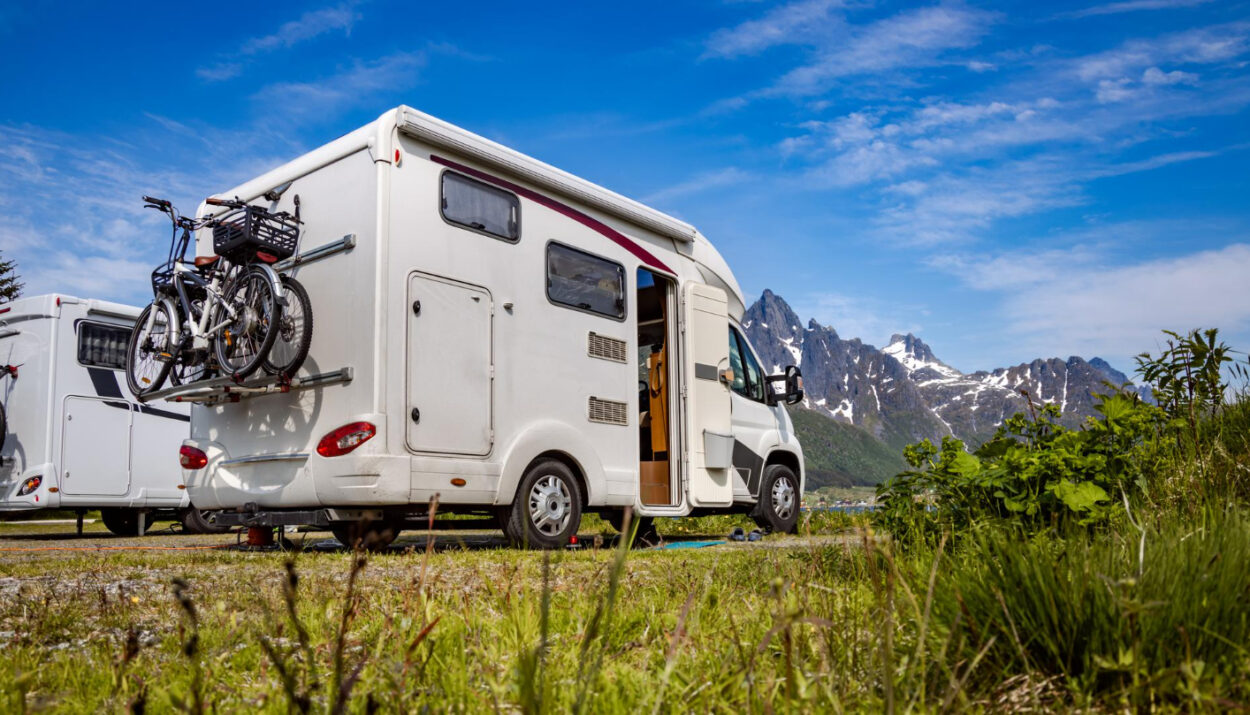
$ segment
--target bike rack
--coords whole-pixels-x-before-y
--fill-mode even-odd
[[[353,368],[349,366],[335,371],[294,378],[287,380],[279,376],[266,375],[247,379],[240,383],[229,377],[221,377],[162,389],[138,398],[142,402],[164,399],[174,402],[187,402],[212,405],[271,394],[288,393],[332,384],[349,383],[353,378]]]
[[[356,234],[347,234],[340,239],[323,245],[303,253],[297,254],[273,264],[272,268],[279,272],[285,272],[304,264],[309,263],[352,249],[357,243]]]
[[[349,366],[335,371],[288,379],[281,376],[264,375],[237,382],[232,377],[221,377],[162,389],[138,398],[141,403],[162,399],[171,401],[214,405],[263,395],[286,393],[333,384],[348,383],[353,380],[353,368]],[[339,239],[275,263],[272,267],[276,272],[286,272],[298,267],[355,248],[357,241],[356,234],[348,234]]]

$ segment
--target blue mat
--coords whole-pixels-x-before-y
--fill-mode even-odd
[[[695,548],[700,548],[718,545],[726,543],[725,541],[681,541],[663,544],[656,549],[672,549]]]

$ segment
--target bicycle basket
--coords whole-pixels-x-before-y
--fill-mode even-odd
[[[237,263],[248,263],[261,251],[273,255],[278,261],[296,253],[299,236],[299,220],[287,213],[271,213],[262,207],[248,205],[228,212],[214,221],[213,236],[215,252]]]
[[[154,295],[160,295],[160,294],[173,291],[173,282],[174,270],[172,262],[166,262],[152,272],[151,279]]]

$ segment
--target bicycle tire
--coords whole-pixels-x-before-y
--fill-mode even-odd
[[[141,397],[161,389],[170,371],[171,361],[159,359],[161,350],[168,354],[171,349],[169,342],[169,327],[173,322],[166,303],[155,301],[144,308],[136,322],[127,346],[126,359],[126,378],[129,389],[135,397]],[[164,345],[150,344],[149,337],[156,333],[155,329],[161,319],[163,314],[165,328],[162,332]],[[146,332],[149,318],[153,310],[158,311],[151,332]],[[150,369],[142,375],[137,372],[140,366],[139,360]]]
[[[3,404],[0,404],[0,450],[2,450],[7,438],[7,418],[5,409]]]
[[[283,307],[276,338],[262,366],[266,373],[290,378],[296,374],[306,359],[310,348],[313,330],[313,316],[310,298],[306,290],[299,281],[292,277],[283,276],[282,280],[285,290],[287,305]]]
[[[229,285],[223,297],[224,302],[236,308],[236,317],[228,320],[223,306],[217,306],[213,324],[224,323],[223,329],[213,337],[214,350],[219,368],[223,374],[238,380],[248,377],[262,365],[277,335],[278,329],[278,309],[277,296],[266,273],[259,268],[253,267],[242,273]]]

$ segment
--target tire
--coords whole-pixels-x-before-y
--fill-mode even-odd
[[[107,529],[112,533],[118,536],[138,536],[140,524],[143,524],[145,534],[152,523],[151,515],[135,509],[119,508],[106,508],[101,510],[102,521]]]
[[[385,550],[398,537],[402,530],[398,523],[393,521],[371,522],[339,522],[331,524],[330,529],[338,541],[346,547],[353,550],[358,548],[370,552],[377,552]]]
[[[218,525],[208,520],[208,511],[197,509],[193,507],[181,511],[180,521],[185,532],[195,534],[220,534],[230,532],[230,527]]]
[[[2,449],[5,443],[7,436],[7,416],[3,404],[0,404],[0,449]]]
[[[544,459],[530,467],[522,478],[504,525],[504,533],[515,547],[539,549],[558,549],[567,544],[570,536],[576,534],[580,524],[583,499],[581,486],[571,469],[564,463],[554,459]]]
[[[223,305],[217,307],[212,322],[216,324],[226,323],[213,340],[216,358],[222,373],[238,380],[248,377],[262,365],[277,335],[278,304],[276,295],[266,272],[254,266],[231,282],[223,297],[224,302],[234,307],[238,315],[230,321]]]
[[[797,527],[800,503],[799,484],[798,480],[790,469],[783,465],[775,464],[766,468],[758,502],[751,514],[752,518],[761,529],[767,533],[794,533]]]
[[[174,317],[169,315],[167,304],[163,301],[150,303],[141,313],[136,322],[127,346],[126,361],[126,375],[128,387],[134,396],[140,397],[158,390],[162,387],[170,371],[171,358],[161,359],[161,354],[172,355],[171,332]],[[147,328],[149,319],[155,310],[151,331]]]
[[[653,517],[643,516],[635,516],[631,518],[629,528],[633,535],[633,539],[630,544],[630,548],[655,546],[661,542],[661,538],[656,529]],[[623,537],[629,536],[624,532],[624,510],[615,510],[602,514],[607,522]]]
[[[285,290],[286,306],[282,307],[277,336],[262,366],[265,372],[290,378],[296,374],[308,355],[313,331],[313,317],[311,303],[307,292],[300,282],[291,277],[283,276],[282,280]]]

